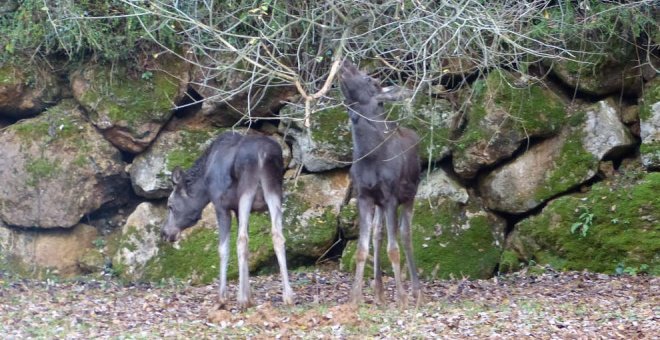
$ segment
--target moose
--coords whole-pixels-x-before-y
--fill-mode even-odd
[[[373,227],[374,267],[374,293],[376,303],[383,303],[382,274],[380,268],[380,246],[382,235],[381,221],[384,214],[388,240],[387,251],[393,270],[396,286],[396,299],[400,307],[407,303],[401,280],[400,257],[397,235],[400,233],[412,283],[412,292],[417,301],[421,300],[420,284],[414,259],[411,235],[411,228],[414,200],[420,180],[421,167],[417,147],[420,139],[415,132],[388,120],[382,102],[404,99],[407,93],[401,88],[382,88],[376,80],[360,70],[349,61],[343,61],[338,79],[352,125],[353,151],[353,161],[350,171],[353,184],[357,191],[359,219],[359,231],[358,248],[356,254],[356,272],[351,294],[351,301],[358,304],[362,299],[362,291],[364,267],[369,251],[369,240]],[[400,206],[401,216],[397,226],[397,210]]]
[[[282,228],[283,159],[282,150],[278,143],[266,136],[258,135],[245,135],[235,132],[226,132],[218,136],[213,142],[188,170],[174,169],[171,177],[174,187],[168,199],[167,205],[168,211],[166,220],[162,228],[162,237],[172,242],[176,241],[183,230],[195,224],[201,217],[202,210],[210,201],[214,204],[219,232],[220,281],[218,301],[222,309],[227,301],[227,291],[226,280],[229,252],[229,241],[232,211],[236,214],[238,222],[237,250],[239,273],[239,288],[237,294],[237,301],[239,308],[244,309],[251,305],[249,282],[248,259],[248,219],[251,211],[269,211],[271,222],[272,242],[279,265],[283,289],[283,302],[289,305],[293,303],[293,296],[288,277]]]

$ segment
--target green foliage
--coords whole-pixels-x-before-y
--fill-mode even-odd
[[[593,225],[594,215],[586,206],[582,206],[578,209],[581,213],[578,218],[578,221],[572,224],[570,229],[572,234],[575,234],[579,229],[582,237],[586,237],[589,229]]]
[[[624,275],[624,274],[632,276],[637,276],[638,274],[647,273],[649,272],[649,265],[645,264],[641,264],[638,266],[627,266],[622,262],[621,262],[616,266],[615,271],[614,271],[616,275]]]
[[[130,6],[117,0],[84,0],[80,1],[66,0],[55,2],[46,2],[39,0],[25,0],[20,2],[19,7],[14,11],[0,15],[0,46],[4,46],[4,53],[0,54],[5,58],[20,54],[49,54],[64,53],[70,58],[76,58],[92,53],[104,60],[117,60],[131,58],[137,46],[147,46],[153,37],[166,46],[174,49],[180,41],[169,18],[145,15],[133,16],[135,10]],[[151,36],[145,32],[143,25],[151,32]]]

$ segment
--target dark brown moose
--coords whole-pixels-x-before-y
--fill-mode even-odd
[[[236,215],[238,220],[238,229],[237,249],[239,273],[239,285],[237,300],[239,307],[244,309],[251,305],[248,266],[248,220],[251,211],[263,211],[267,208],[270,214],[272,226],[272,241],[279,264],[283,288],[283,300],[285,304],[293,304],[293,295],[288,278],[282,224],[283,161],[281,147],[269,137],[256,135],[244,135],[233,132],[228,132],[219,136],[189,170],[183,171],[177,167],[173,172],[172,177],[174,188],[168,200],[168,215],[162,230],[163,237],[172,242],[177,240],[181,231],[193,225],[200,219],[202,210],[210,201],[214,204],[219,232],[220,281],[219,290],[219,302],[222,308],[227,302],[226,278],[229,253],[229,240],[232,210]]]
[[[414,201],[420,179],[420,161],[417,149],[419,139],[416,133],[409,129],[400,127],[394,122],[388,121],[383,106],[383,102],[403,99],[405,91],[399,88],[392,89],[382,88],[377,81],[358,69],[352,62],[345,61],[341,67],[339,79],[340,85],[352,124],[353,152],[353,163],[350,170],[353,184],[357,190],[359,218],[359,237],[356,258],[356,273],[353,286],[351,300],[356,303],[361,302],[364,267],[369,251],[369,238],[373,229],[374,261],[374,295],[377,303],[383,303],[383,290],[379,254],[382,235],[381,222],[384,215],[388,238],[388,256],[392,264],[396,285],[396,296],[399,306],[406,305],[406,297],[401,281],[400,254],[396,236],[400,233],[412,283],[412,294],[419,302],[421,298],[420,284],[414,259],[411,235],[411,225]],[[401,206],[401,215],[397,226],[397,210]]]

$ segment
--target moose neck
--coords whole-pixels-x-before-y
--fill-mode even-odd
[[[208,192],[208,186],[205,179],[204,172],[206,167],[205,165],[208,158],[208,152],[205,152],[194,164],[192,167],[185,172],[187,194],[188,194],[190,200],[201,210],[210,202],[210,196]]]
[[[374,151],[383,147],[386,141],[396,129],[396,123],[386,120],[386,116],[383,109],[375,110],[370,111],[377,113],[370,116],[365,115],[360,112],[369,112],[370,110],[360,110],[360,105],[354,105],[349,108],[349,112],[352,118],[352,135],[354,144],[353,149],[354,159],[360,159],[369,155],[376,154]]]

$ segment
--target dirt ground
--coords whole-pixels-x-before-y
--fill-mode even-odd
[[[102,338],[125,339],[182,338],[204,339],[213,338],[438,338],[452,339],[473,338],[595,339],[599,338],[646,339],[660,339],[660,278],[645,276],[614,276],[582,272],[558,273],[550,270],[534,275],[521,273],[484,280],[441,280],[424,282],[425,303],[399,309],[392,299],[393,281],[385,279],[389,303],[383,306],[374,305],[370,289],[366,288],[365,303],[357,306],[347,303],[353,275],[333,270],[292,272],[292,285],[296,294],[296,306],[282,306],[278,275],[251,278],[252,296],[257,306],[242,312],[231,306],[226,310],[218,310],[215,303],[217,285],[193,286],[180,282],[125,285],[109,278],[40,281],[20,279],[0,272],[0,328],[3,339],[56,338],[79,339]],[[230,294],[235,303],[235,282],[230,282]]]

